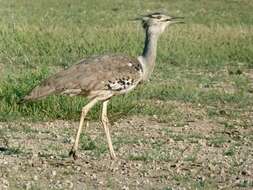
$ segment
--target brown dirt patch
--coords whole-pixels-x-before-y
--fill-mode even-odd
[[[253,133],[251,128],[245,129],[230,129],[209,121],[193,121],[184,126],[177,127],[164,123],[160,123],[148,118],[133,118],[119,121],[111,128],[111,132],[118,159],[114,161],[110,160],[102,127],[99,123],[91,123],[80,145],[79,159],[75,161],[68,157],[78,123],[65,121],[42,122],[32,123],[27,122],[5,123],[0,123],[0,189],[171,189],[242,189],[252,189],[253,185],[253,164],[252,145]]]

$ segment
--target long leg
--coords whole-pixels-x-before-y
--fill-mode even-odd
[[[116,159],[116,155],[115,155],[112,143],[110,134],[108,124],[109,126],[109,121],[107,115],[107,105],[109,101],[108,99],[107,101],[105,101],[103,102],[102,113],[102,123],[105,131],[108,144],[110,152],[110,155],[112,159]]]
[[[86,116],[89,111],[98,101],[96,98],[94,99],[87,104],[87,105],[82,108],[81,116],[78,130],[76,135],[75,142],[70,152],[69,153],[70,156],[73,156],[74,159],[77,159],[76,150],[77,152],[79,142],[80,136],[82,129],[83,123]]]
[[[86,131],[89,127],[89,121],[86,121],[86,125],[84,131],[85,129],[85,133]]]

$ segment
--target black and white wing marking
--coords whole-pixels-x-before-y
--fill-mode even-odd
[[[109,90],[115,91],[119,91],[126,90],[132,86],[135,86],[135,83],[133,79],[127,78],[120,78],[122,79],[117,79],[113,81],[109,80],[107,86]]]

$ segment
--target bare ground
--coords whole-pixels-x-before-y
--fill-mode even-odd
[[[118,159],[114,161],[110,160],[102,127],[100,123],[94,122],[86,129],[86,135],[82,135],[79,153],[79,159],[75,161],[68,157],[68,153],[72,145],[78,122],[59,121],[30,123],[26,122],[0,123],[0,189],[109,189],[253,189],[253,133],[252,128],[241,128],[225,126],[206,120],[200,120],[189,122],[182,126],[160,123],[151,118],[134,118],[119,121],[111,127],[111,132]]]

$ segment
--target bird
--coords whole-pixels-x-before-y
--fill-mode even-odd
[[[77,160],[77,153],[80,136],[86,115],[95,104],[102,101],[102,109],[101,118],[106,137],[111,159],[116,159],[116,155],[113,148],[109,127],[109,120],[107,116],[107,112],[108,102],[115,96],[125,94],[135,89],[137,85],[141,84],[149,79],[154,69],[156,60],[158,39],[168,26],[177,23],[183,23],[183,17],[170,16],[167,14],[159,12],[155,12],[132,19],[136,21],[141,21],[145,34],[145,42],[143,52],[140,56],[133,57],[122,54],[105,54],[97,56],[93,56],[83,59],[75,64],[64,70],[60,71],[44,80],[38,85],[31,90],[28,94],[21,99],[21,102],[36,101],[53,94],[57,95],[80,96],[86,97],[89,101],[83,108],[82,107],[80,120],[74,143],[68,155]]]

